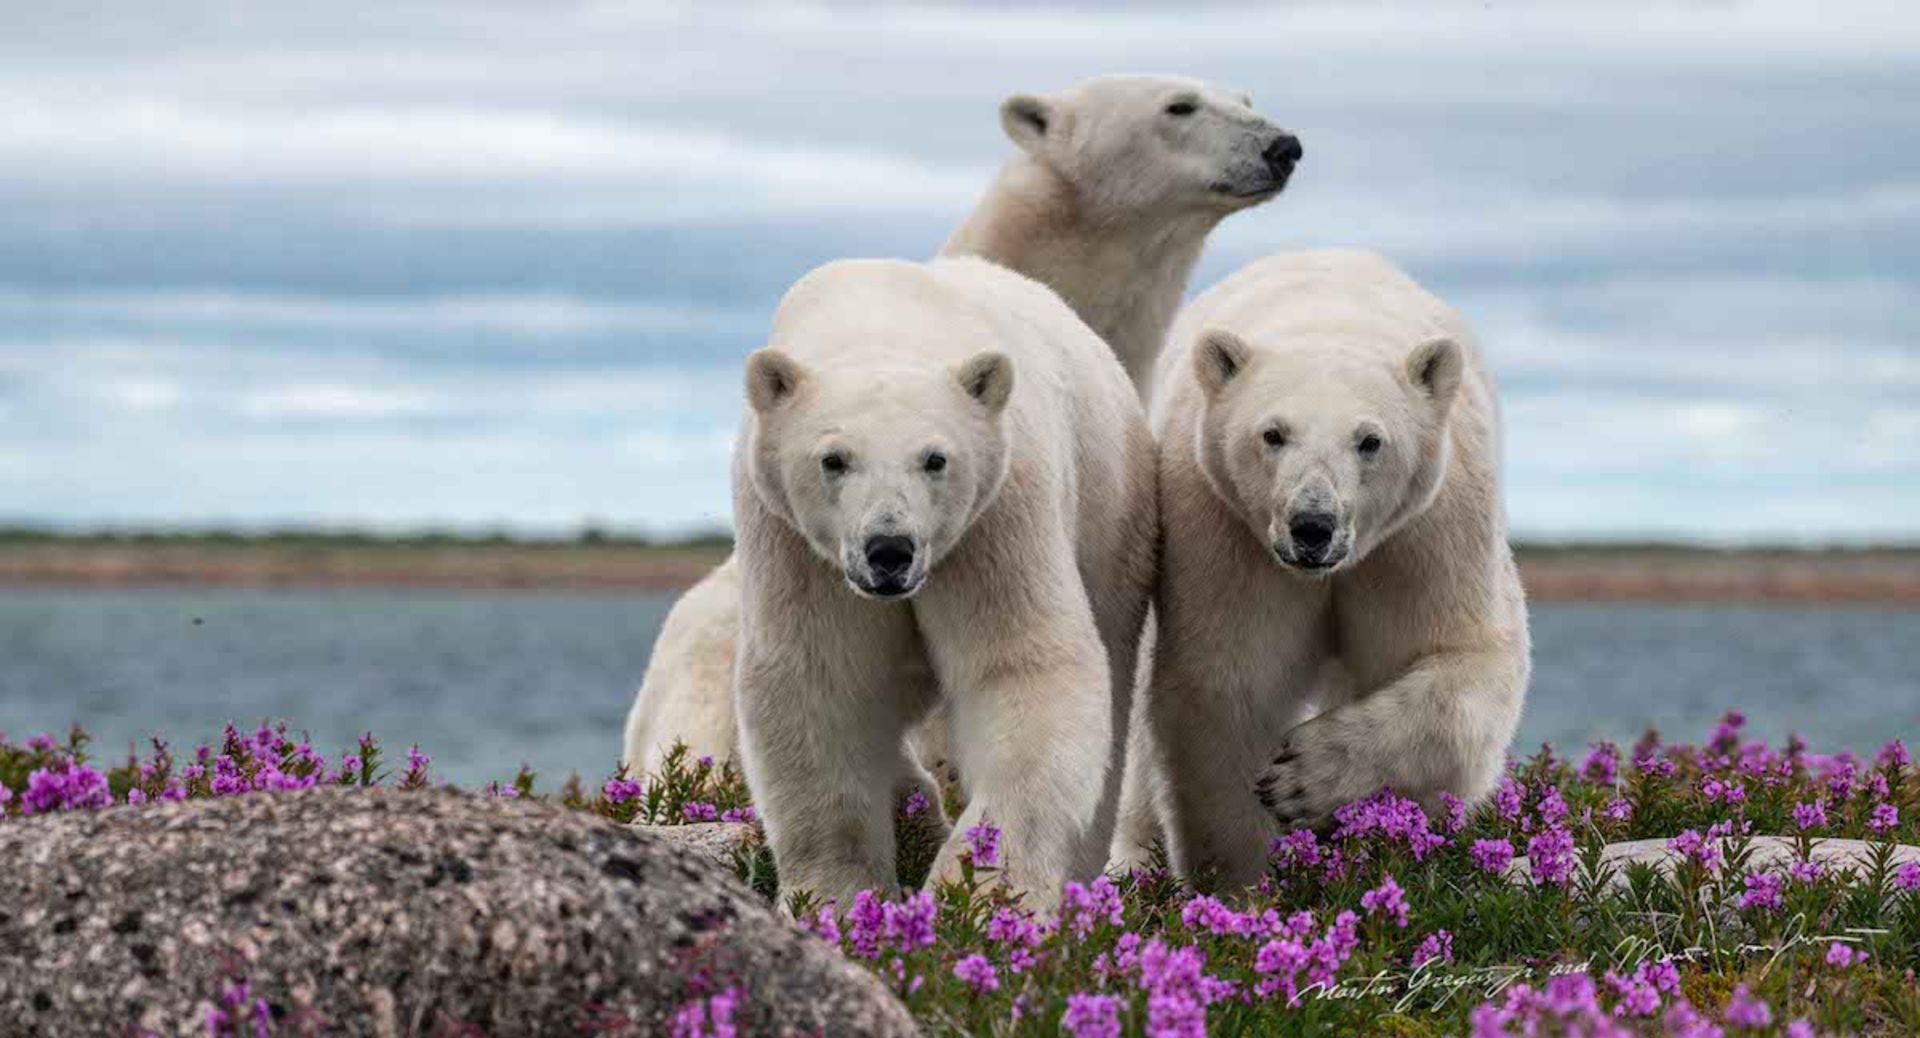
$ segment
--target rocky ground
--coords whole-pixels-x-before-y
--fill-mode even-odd
[[[276,1034],[666,1034],[676,1014],[728,1018],[746,1034],[915,1034],[908,1013],[873,974],[784,920],[707,855],[583,812],[548,804],[455,792],[325,787],[302,791],[7,819],[0,831],[0,1019],[9,1035],[121,1034],[130,1025],[162,1035],[224,1033],[254,1032],[253,1019],[271,1019]]]

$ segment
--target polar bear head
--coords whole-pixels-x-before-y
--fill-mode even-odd
[[[1458,342],[1443,336],[1398,343],[1370,343],[1358,348],[1339,334],[1304,335],[1280,349],[1268,348],[1222,328],[1202,332],[1191,355],[1203,402],[1197,430],[1199,462],[1214,492],[1240,514],[1282,565],[1302,574],[1328,574],[1352,565],[1435,500],[1447,467],[1450,441],[1448,418],[1462,379],[1464,356]]]
[[[1199,209],[1223,213],[1265,202],[1283,189],[1303,154],[1299,139],[1256,113],[1246,95],[1178,76],[1105,76],[1088,80],[1059,93],[1043,96],[1020,94],[1006,99],[1000,110],[1006,134],[1034,161],[1056,172],[1073,187],[1076,203],[1102,213]]]
[[[938,563],[993,500],[1008,476],[1009,443],[1003,415],[1015,382],[1010,358],[992,349],[966,354],[967,344],[997,342],[984,316],[940,298],[923,283],[888,292],[884,283],[897,278],[880,264],[840,263],[825,269],[866,267],[818,292],[803,281],[782,307],[773,343],[748,357],[745,386],[753,417],[747,460],[757,497],[801,534],[816,554],[840,570],[853,591],[874,599],[902,599],[917,593]],[[957,364],[925,360],[936,356],[964,356]],[[932,342],[950,336],[957,346]]]

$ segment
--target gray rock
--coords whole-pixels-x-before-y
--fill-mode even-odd
[[[0,821],[0,1029],[9,1035],[208,1034],[207,1017],[228,985],[243,979],[272,1006],[275,1034],[664,1035],[674,1011],[703,994],[738,987],[743,997],[734,1019],[742,1034],[910,1035],[918,1029],[879,979],[782,919],[722,869],[663,841],[560,806],[442,791],[324,789]]]
[[[732,869],[737,853],[746,852],[759,835],[752,824],[731,822],[713,822],[672,825],[632,825],[634,831],[671,843],[719,866]]]

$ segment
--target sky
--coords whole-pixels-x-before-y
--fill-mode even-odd
[[[1259,109],[1303,138],[1307,156],[1285,196],[1222,225],[1195,276],[1196,291],[1257,256],[1309,246],[1382,249],[1465,313],[1482,340],[1503,390],[1510,520],[1522,538],[1822,543],[1920,539],[1920,4],[1895,2],[1035,5],[443,4],[388,0],[272,5],[70,2],[12,6],[0,44],[0,521],[73,527],[306,525],[565,532],[587,523],[670,536],[728,523],[727,457],[741,407],[740,360],[758,345],[784,287],[834,257],[931,255],[1011,151],[995,116],[999,100],[1107,72],[1179,72],[1250,91]]]

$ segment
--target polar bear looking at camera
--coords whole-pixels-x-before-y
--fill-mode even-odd
[[[1144,396],[1147,380],[1209,232],[1225,217],[1273,198],[1284,189],[1303,153],[1299,139],[1257,114],[1246,95],[1183,77],[1105,75],[1052,94],[1011,96],[1000,106],[1002,128],[1019,149],[943,248],[943,254],[983,256],[1050,286],[1109,345]],[[740,572],[731,558],[684,594],[666,617],[626,724],[622,759],[634,770],[656,771],[674,742],[684,742],[694,756],[732,757],[736,739],[734,710],[729,694],[740,620]],[[925,744],[934,758],[946,755],[939,725],[933,724]]]
[[[1442,791],[1473,800],[1492,788],[1519,718],[1529,672],[1529,637],[1522,590],[1507,541],[1499,474],[1499,430],[1493,383],[1461,318],[1384,259],[1361,251],[1320,251],[1268,258],[1242,269],[1183,310],[1161,363],[1155,414],[1165,549],[1156,603],[1160,634],[1146,708],[1167,786],[1163,806],[1175,869],[1245,886],[1263,875],[1269,839],[1287,827],[1324,822],[1335,808],[1387,786],[1437,809]]]
[[[1062,883],[1100,870],[1112,828],[1137,647],[1151,591],[1155,551],[1154,458],[1145,416],[1125,373],[1102,341],[1045,287],[982,260],[944,259],[931,262],[841,261],[807,274],[780,304],[769,343],[747,361],[748,406],[736,446],[733,477],[742,604],[735,691],[746,773],[787,894],[804,889],[846,905],[858,890],[895,888],[893,809],[898,777],[915,770],[908,729],[944,701],[952,720],[952,746],[970,804],[934,864],[936,878],[956,877],[963,830],[984,819],[1000,827],[1006,882],[1042,907],[1056,903]]]

